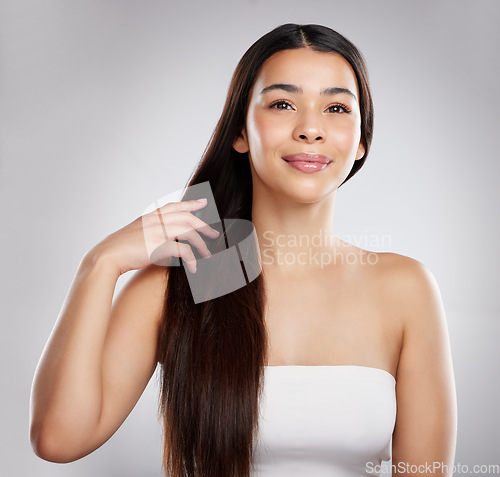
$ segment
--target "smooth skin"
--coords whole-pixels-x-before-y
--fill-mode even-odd
[[[393,466],[439,462],[453,466],[457,427],[455,386],[446,320],[438,285],[431,272],[418,261],[395,253],[373,253],[343,242],[333,234],[333,213],[336,190],[365,151],[361,141],[357,83],[351,67],[340,55],[303,48],[276,53],[263,64],[251,92],[245,126],[233,144],[236,151],[249,153],[253,184],[252,219],[259,239],[267,297],[265,317],[269,338],[268,365],[359,365],[384,369],[396,378],[397,415],[393,439]],[[111,437],[132,410],[156,368],[154,355],[166,284],[164,268],[148,262],[141,229],[135,222],[106,238],[84,257],[36,372],[32,393],[31,438],[36,454],[53,462],[68,462],[87,455]],[[301,260],[281,261],[281,256],[298,257],[310,247],[266,238],[271,231],[274,238],[323,236],[323,241],[313,249],[335,259],[325,266]],[[281,157],[298,152],[320,153],[334,160],[323,172],[304,173],[291,168]],[[138,270],[111,304],[117,278],[128,270]],[[183,207],[180,203],[163,212],[172,227],[181,220],[174,207]],[[262,94],[263,89],[276,83],[300,86],[300,92],[276,88]],[[342,87],[354,94],[321,95],[323,88]],[[206,225],[189,220],[187,210],[181,222],[198,229]],[[439,470],[432,475],[453,475]],[[411,475],[430,475],[424,472]]]
[[[335,53],[324,53],[304,48],[279,52],[266,61],[253,87],[249,100],[246,124],[234,144],[236,151],[249,153],[253,183],[252,221],[255,225],[260,244],[267,295],[266,322],[270,340],[269,365],[359,365],[384,369],[396,378],[397,414],[393,440],[393,465],[400,469],[412,464],[423,471],[412,475],[449,475],[454,461],[457,423],[455,385],[446,320],[438,286],[431,272],[417,260],[393,253],[371,253],[341,241],[333,233],[333,213],[336,190],[366,150],[361,140],[359,94],[355,75],[347,60]],[[323,154],[334,161],[325,169],[314,173],[305,173],[292,168],[282,159],[285,155],[305,152]],[[329,237],[312,248],[317,252],[330,253],[332,264],[325,266],[300,262],[315,237]],[[351,91],[326,96],[320,92],[333,86]],[[292,85],[301,88],[295,92],[289,87],[262,91],[270,85]],[[446,464],[431,474],[425,464],[434,462]],[[295,244],[289,237],[301,237],[302,241]],[[274,239],[265,240],[270,230]]]
[[[167,282],[164,267],[151,262],[149,251],[157,250],[158,260],[182,257],[190,273],[195,273],[196,261],[190,246],[196,247],[204,257],[211,255],[199,232],[214,239],[219,233],[191,213],[205,206],[206,202],[192,201],[168,204],[134,221],[106,238],[86,253],[81,262],[60,314],[36,370],[31,394],[30,437],[35,454],[46,460],[61,463],[74,461],[96,450],[115,433],[136,404],[156,368],[156,344]],[[130,278],[113,302],[114,289],[119,276],[131,270],[139,270]],[[190,244],[175,242],[175,238],[188,240]]]

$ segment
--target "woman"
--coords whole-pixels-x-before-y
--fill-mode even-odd
[[[221,118],[203,158],[188,186],[209,182],[220,217],[252,221],[258,240],[262,272],[244,287],[195,304],[189,285],[199,263],[210,263],[211,250],[224,249],[225,231],[212,229],[202,215],[211,203],[192,200],[188,189],[181,202],[168,203],[105,238],[85,255],[38,367],[32,393],[31,440],[37,455],[53,462],[69,462],[85,456],[107,441],[130,413],[160,362],[162,383],[159,411],[164,421],[164,471],[174,476],[379,475],[381,462],[392,457],[393,474],[451,475],[456,437],[456,397],[447,328],[439,290],[431,273],[418,261],[397,254],[369,252],[339,240],[332,231],[335,190],[356,173],[366,160],[372,138],[373,109],[364,60],[354,44],[325,26],[285,24],[264,35],[245,54],[236,68]],[[111,304],[117,277],[130,270],[139,270]],[[182,257],[188,270],[170,265],[174,257]],[[150,256],[143,238],[156,250]]]

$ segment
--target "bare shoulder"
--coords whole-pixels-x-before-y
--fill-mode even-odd
[[[403,330],[403,338],[396,376],[396,391],[398,406],[395,430],[393,434],[393,466],[403,461],[418,464],[428,462],[440,462],[453,463],[456,434],[456,394],[450,344],[446,316],[437,280],[428,267],[419,261],[406,256],[394,253],[376,253],[378,260],[372,271],[378,279],[378,290],[382,290],[384,297],[390,300],[391,306]]]
[[[427,318],[441,314],[442,310],[441,296],[436,278],[429,268],[421,262],[408,256],[390,252],[376,253],[377,260],[374,272],[383,290],[391,300],[393,306],[397,306],[401,317],[405,320],[405,326],[410,325],[412,320],[417,319],[421,322]],[[425,309],[434,313],[422,313]]]
[[[397,314],[399,318],[407,318],[411,315],[415,315],[414,311],[417,304],[423,305],[425,301],[429,306],[436,305],[440,298],[437,282],[432,272],[421,262],[413,258],[393,252],[376,252],[367,250],[339,240],[339,252],[338,256],[343,264],[345,264],[354,272],[353,276],[357,287],[363,286],[365,290],[371,290],[387,304],[385,311],[392,315]]]
[[[359,255],[362,266],[367,277],[376,282],[378,292],[383,294],[395,306],[400,306],[400,311],[407,315],[416,303],[421,303],[425,301],[429,304],[439,298],[439,290],[437,282],[433,274],[428,267],[418,260],[401,254],[390,252],[374,252],[354,247]]]
[[[376,266],[377,271],[382,272],[389,273],[393,272],[398,273],[404,273],[410,275],[417,274],[426,268],[424,264],[415,259],[405,255],[392,252],[375,252],[355,247],[360,255],[364,257],[364,262]]]
[[[413,338],[431,333],[435,333],[438,328],[442,329],[446,327],[445,320],[445,315],[438,283],[434,275],[428,267],[418,260],[401,254],[390,252],[373,252],[361,249],[356,250],[360,254],[362,271],[359,275],[366,279],[365,285],[372,290],[383,308],[385,316],[390,317],[393,326],[403,333],[402,345],[408,344],[410,335]]]

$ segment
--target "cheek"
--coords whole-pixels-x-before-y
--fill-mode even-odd
[[[247,124],[247,128],[250,151],[253,155],[254,159],[258,159],[258,156],[273,150],[280,145],[284,135],[284,129],[280,123],[269,118],[264,115],[256,114],[248,117]]]
[[[356,150],[358,146],[360,140],[361,134],[359,126],[356,126],[352,124],[348,124],[344,125],[337,125],[337,127],[332,128],[330,132],[331,137],[339,149],[348,152],[352,150]]]

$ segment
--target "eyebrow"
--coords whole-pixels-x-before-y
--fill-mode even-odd
[[[304,93],[301,87],[291,84],[281,83],[273,84],[264,88],[260,94],[263,94],[269,91],[278,89],[283,90],[290,93]],[[350,90],[346,88],[340,87],[329,87],[321,90],[320,94],[330,96],[343,93],[347,93],[351,96],[357,101],[356,95]]]

